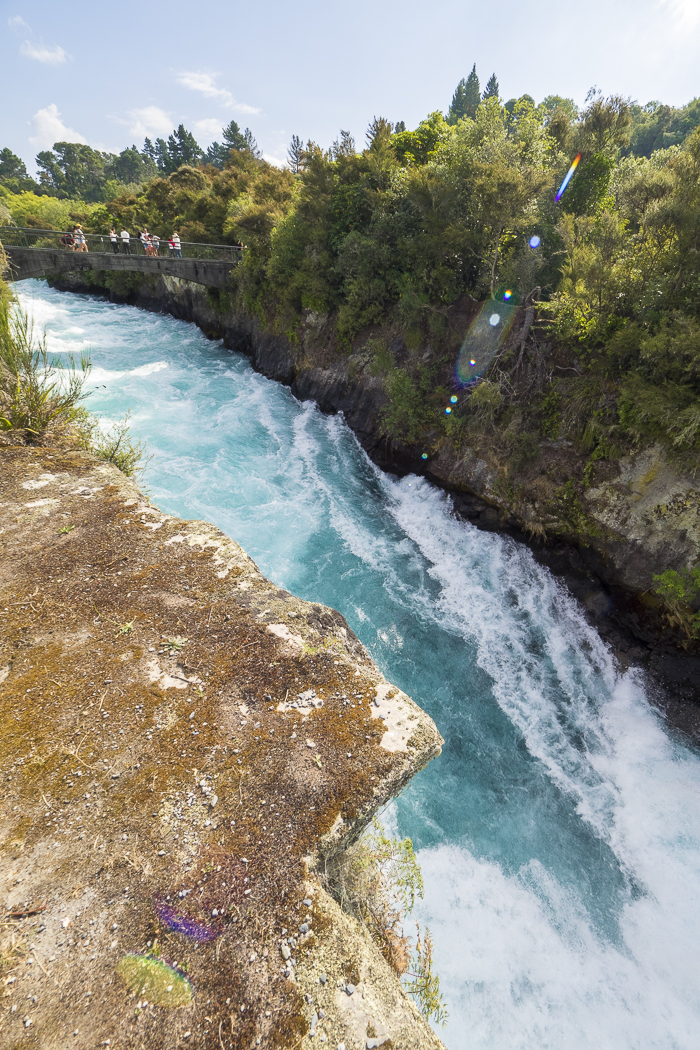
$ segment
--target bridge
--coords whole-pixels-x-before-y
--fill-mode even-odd
[[[65,235],[60,232],[0,225],[0,241],[8,260],[12,279],[16,281],[84,270],[135,272],[175,277],[214,288],[225,289],[230,287],[230,274],[242,257],[243,250],[240,246],[218,245],[181,242],[181,256],[177,256],[169,249],[167,240],[151,245],[148,254],[138,237],[130,237],[129,250],[125,253],[120,237],[115,251],[108,235],[84,234],[87,251],[76,250],[60,241]]]

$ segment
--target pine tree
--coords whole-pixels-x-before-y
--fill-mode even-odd
[[[245,140],[245,148],[255,159],[259,159],[262,157],[262,153],[252,132],[248,127],[243,131],[243,136]]]
[[[474,64],[473,68],[467,79],[465,87],[465,112],[471,119],[475,119],[477,110],[480,100],[480,86],[478,77],[476,71],[476,65]]]
[[[462,79],[457,86],[447,116],[447,122],[454,125],[465,116],[475,118],[480,99],[480,86],[475,64],[467,79]]]
[[[170,160],[167,143],[161,138],[157,138],[154,149],[155,155],[155,159],[158,169],[163,172],[169,173],[173,170],[170,165]]]
[[[167,148],[170,164],[170,171],[174,171],[181,166],[195,163],[204,157],[204,153],[192,134],[181,125],[168,137]]]
[[[352,157],[356,155],[356,147],[354,138],[350,132],[341,129],[340,138],[334,141],[331,148],[331,153],[334,160],[337,160],[342,157],[347,158]]]
[[[406,126],[404,121],[397,121],[394,128],[394,133],[398,134],[406,131]]]
[[[299,174],[303,169],[303,157],[304,147],[301,139],[298,135],[293,135],[289,148],[287,152],[289,166],[291,171],[295,174]]]
[[[247,141],[245,136],[241,131],[236,121],[232,120],[226,128],[222,129],[222,137],[224,146],[229,150],[243,150],[247,148]]]
[[[499,85],[495,73],[492,73],[481,98],[484,100],[491,98],[499,99]]]
[[[387,141],[393,132],[393,127],[391,122],[382,117],[374,117],[368,126],[366,134],[367,145],[371,149],[374,143],[378,144]]]
[[[145,137],[143,148],[141,151],[141,155],[145,158],[147,158],[156,163],[157,159],[157,154],[156,149],[149,137]]]

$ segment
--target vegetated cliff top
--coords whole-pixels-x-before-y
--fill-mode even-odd
[[[46,1047],[109,1045],[163,1047],[306,1046],[312,1035],[359,1050],[372,1032],[379,1046],[441,1047],[369,937],[323,890],[315,871],[322,859],[342,849],[419,768],[440,752],[442,741],[433,723],[409,698],[386,683],[338,612],[300,601],[265,579],[240,547],[211,525],[163,515],[115,468],[84,453],[21,446],[0,448],[0,701],[4,730],[0,763],[4,787],[1,843],[6,923],[0,959],[9,1007],[0,1018],[0,1042],[9,1046],[27,1037]]]

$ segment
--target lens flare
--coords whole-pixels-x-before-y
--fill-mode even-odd
[[[465,337],[456,363],[454,375],[455,386],[459,389],[473,383],[482,375],[493,359],[508,334],[518,309],[514,302],[497,302],[490,300],[483,304],[479,313],[472,323]]]
[[[221,931],[178,912],[171,906],[163,901],[156,901],[155,909],[158,917],[165,926],[173,932],[181,934],[199,942],[207,942],[216,938]]]
[[[188,979],[181,971],[162,960],[151,956],[141,956],[134,954],[127,954],[117,965],[116,969],[132,993],[147,996],[148,1001],[162,1006],[179,1007],[191,1002],[193,995],[192,987]]]
[[[423,453],[421,458],[424,460],[426,460],[428,459],[428,455],[427,453]]]
[[[569,183],[574,174],[581,159],[581,153],[578,153],[574,159],[555,197],[556,202],[559,202]]]
[[[535,249],[539,247],[541,243],[541,238],[537,235],[533,235],[529,240],[529,245],[531,249]]]
[[[512,291],[510,290],[506,290],[503,295],[503,300],[507,302],[511,299],[512,295]]]
[[[452,404],[456,404],[458,400],[458,398],[456,395],[452,395],[450,399],[450,400]]]
[[[448,406],[448,407],[445,408],[445,413],[449,415],[452,411],[452,408]]]

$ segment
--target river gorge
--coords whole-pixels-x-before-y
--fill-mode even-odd
[[[431,929],[449,1021],[438,1033],[450,1050],[587,1047],[690,1049],[696,1045],[700,1000],[696,979],[700,939],[700,768],[697,750],[666,723],[648,701],[641,673],[621,669],[570,593],[513,538],[480,530],[454,515],[450,498],[417,474],[396,478],[371,462],[340,415],[330,416],[254,370],[246,358],[208,339],[193,324],[86,295],[68,295],[37,281],[16,286],[20,303],[46,333],[51,354],[88,352],[92,359],[87,407],[106,423],[131,413],[132,434],[147,443],[144,483],[152,500],[165,513],[212,522],[244,548],[266,576],[298,597],[340,610],[383,674],[431,715],[445,741],[443,750],[383,812],[382,821],[393,834],[413,839],[426,885],[413,917]]]

